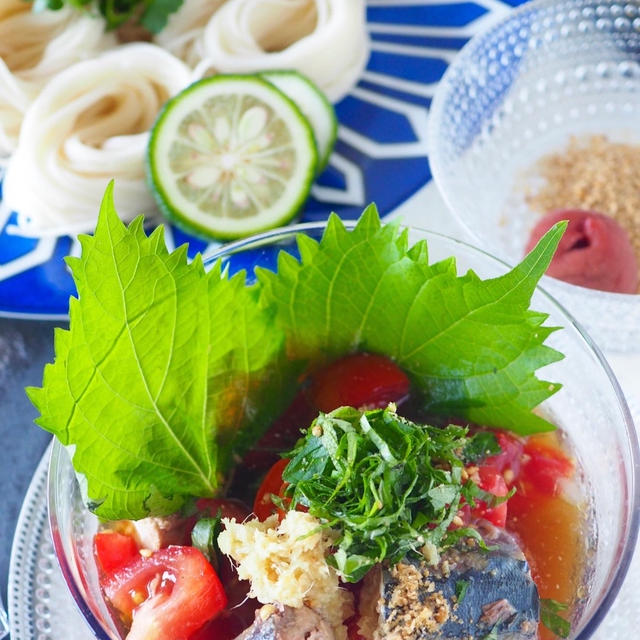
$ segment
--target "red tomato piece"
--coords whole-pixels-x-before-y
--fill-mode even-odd
[[[482,489],[498,497],[505,497],[508,493],[508,489],[503,476],[495,467],[483,466],[478,469],[479,482],[478,486]],[[484,501],[478,500],[475,507],[471,512],[471,516],[475,518],[484,518],[496,526],[504,527],[506,523],[507,513],[507,501],[489,509]]]
[[[201,552],[193,547],[171,546],[155,552],[148,557],[142,556],[114,573],[104,586],[105,595],[119,613],[127,620],[132,618],[131,627],[126,640],[186,640],[197,630],[223,610],[227,603],[227,598],[217,574]]]
[[[329,412],[341,406],[348,406],[374,408],[383,408],[390,402],[400,403],[408,397],[410,386],[409,378],[395,363],[385,356],[365,353],[357,353],[340,359],[315,374],[312,381],[311,395],[315,405],[323,412]]]
[[[525,460],[522,470],[522,480],[530,485],[534,490],[549,496],[558,494],[558,483],[560,479],[571,477],[574,468],[573,464],[563,453],[560,449],[550,446],[531,438],[524,447]]]
[[[263,521],[273,514],[278,512],[277,508],[273,503],[271,499],[271,495],[281,495],[286,485],[283,481],[282,476],[283,472],[289,461],[288,459],[284,458],[274,464],[268,472],[257,492],[253,507],[253,511],[260,521]]]
[[[507,470],[511,470],[513,479],[517,478],[519,474],[524,446],[524,441],[511,434],[501,431],[493,431],[501,450],[500,454],[488,457],[482,462],[483,466],[493,467],[498,471],[502,473]]]
[[[137,545],[134,539],[130,536],[122,534],[116,531],[106,530],[96,534],[93,541],[94,555],[102,578],[110,576],[117,570],[139,557],[139,553]]]

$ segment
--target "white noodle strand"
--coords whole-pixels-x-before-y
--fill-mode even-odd
[[[364,0],[186,0],[152,44],[142,43],[116,46],[114,35],[104,34],[104,20],[67,7],[59,11],[30,12],[31,5],[23,0],[0,0],[0,166],[7,166],[0,208],[17,210],[19,231],[27,235],[59,235],[92,230],[107,181],[115,179],[115,201],[122,219],[128,220],[140,213],[151,216],[157,213],[154,201],[144,179],[144,157],[149,131],[162,104],[194,80],[212,73],[251,73],[273,69],[295,69],[311,78],[334,102],[343,97],[356,82],[369,56]]]
[[[155,36],[154,42],[166,49],[194,68],[201,60],[194,50],[196,42],[201,36],[207,24],[216,11],[224,4],[225,0],[184,0],[179,10],[170,16],[167,24],[163,30]]]
[[[24,113],[49,79],[75,62],[91,57],[115,44],[115,37],[104,33],[104,22],[101,18],[93,17],[69,7],[56,11],[32,12],[30,3],[23,0],[0,0],[0,155],[8,155],[15,149]]]
[[[189,84],[191,72],[187,66],[169,53],[152,44],[138,43],[119,47],[94,59],[78,63],[56,75],[33,102],[25,116],[17,150],[10,160],[4,182],[4,204],[19,213],[19,226],[30,235],[93,230],[102,196],[109,180],[115,179],[114,196],[120,216],[127,221],[139,214],[153,214],[156,210],[153,198],[145,183],[144,158],[149,129],[163,103]]]
[[[366,63],[369,53],[364,0],[228,0],[213,15],[193,49],[202,59],[197,68],[202,71],[207,65],[211,70],[226,73],[246,73],[274,69],[295,69],[311,78],[333,102],[343,97],[356,82]]]

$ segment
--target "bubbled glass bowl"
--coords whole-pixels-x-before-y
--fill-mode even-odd
[[[620,2],[600,2],[593,0],[535,0],[514,11],[488,31],[476,36],[464,47],[439,84],[431,109],[429,128],[430,159],[434,178],[449,208],[476,243],[512,264],[521,260],[530,230],[540,217],[529,209],[524,197],[533,184],[525,176],[542,156],[565,149],[573,135],[580,139],[603,133],[612,142],[640,143],[640,1]],[[603,292],[572,285],[547,277],[542,284],[583,323],[602,348],[615,351],[640,351],[640,295]]]

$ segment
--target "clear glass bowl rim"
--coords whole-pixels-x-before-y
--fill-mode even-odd
[[[536,289],[571,323],[606,374],[614,392],[625,423],[625,434],[632,465],[632,472],[630,478],[629,506],[631,514],[627,522],[626,534],[622,539],[622,549],[617,567],[600,605],[575,640],[588,640],[603,620],[622,586],[636,546],[640,523],[640,446],[630,411],[621,388],[609,364],[601,351],[582,327],[562,305],[541,286]],[[61,456],[68,456],[63,446],[55,438],[50,457],[48,480],[48,514],[54,549],[63,577],[78,608],[98,640],[112,640],[89,606],[75,581],[60,538],[54,533],[57,529],[57,515],[54,508],[54,474]],[[326,228],[327,222],[309,222],[271,230],[224,245],[202,256],[205,265],[225,256],[242,250],[252,245],[262,244],[310,231],[322,231]],[[466,242],[450,236],[411,225],[409,228],[425,235],[428,241],[432,237],[460,245],[464,250],[481,254],[496,265],[509,269],[511,265],[487,252]],[[357,221],[342,221],[347,229],[355,227]]]

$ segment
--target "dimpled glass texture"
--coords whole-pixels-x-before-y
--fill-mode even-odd
[[[530,230],[539,217],[530,211],[525,201],[526,190],[537,187],[534,179],[524,177],[542,156],[565,149],[572,135],[581,139],[598,133],[615,142],[640,143],[640,2],[596,2],[592,0],[535,0],[509,14],[507,18],[468,43],[445,74],[435,94],[429,121],[430,159],[434,178],[449,208],[477,244],[513,264],[521,259]],[[617,351],[640,351],[640,295],[599,292],[545,277],[542,285],[584,324],[601,348]]]

